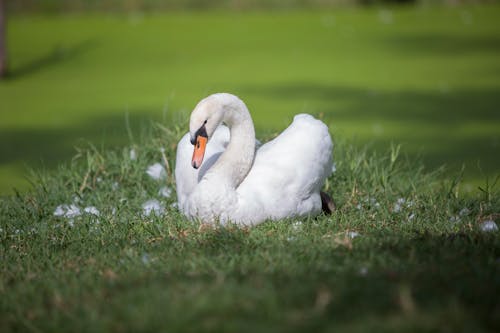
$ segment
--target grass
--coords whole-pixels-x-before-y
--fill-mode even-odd
[[[326,189],[335,199],[339,209],[332,215],[265,223],[254,228],[224,227],[214,228],[187,221],[173,206],[175,197],[163,198],[158,191],[164,186],[176,188],[171,175],[158,182],[146,174],[147,166],[159,162],[172,169],[177,139],[184,131],[185,121],[176,126],[158,123],[138,139],[122,149],[99,149],[89,144],[81,146],[70,164],[63,164],[53,173],[40,172],[32,175],[33,190],[0,199],[0,260],[2,264],[0,279],[0,332],[47,331],[119,332],[152,331],[196,332],[204,331],[273,332],[307,331],[368,332],[496,332],[500,327],[499,232],[481,232],[481,221],[498,218],[500,206],[497,184],[483,184],[482,190],[464,196],[459,177],[444,181],[439,172],[427,173],[420,164],[400,153],[399,147],[393,145],[383,153],[358,148],[341,139],[336,140],[336,171],[328,180]],[[100,215],[82,214],[74,217],[54,216],[60,204],[73,204],[81,208],[95,206]],[[159,215],[144,216],[142,204],[153,198],[159,199],[165,210]],[[130,149],[135,149],[137,159],[131,158]]]
[[[423,6],[310,12],[231,13],[225,12],[153,14],[76,14],[68,16],[17,16],[9,18],[9,43],[12,77],[0,84],[0,192],[13,194],[0,197],[0,332],[29,331],[196,331],[482,332],[497,332],[500,328],[499,232],[482,232],[482,221],[499,219],[498,154],[499,125],[498,96],[500,90],[498,5],[447,8]],[[336,138],[335,160],[337,169],[325,186],[340,208],[332,215],[265,223],[255,228],[213,228],[189,222],[175,208],[175,195],[165,198],[159,192],[164,186],[176,190],[170,173],[164,181],[152,180],[146,173],[147,167],[158,162],[173,168],[175,144],[187,128],[186,115],[199,98],[216,91],[231,91],[247,101],[260,135],[268,138],[287,124],[296,112],[309,112],[322,117]],[[155,198],[164,208],[162,214],[145,216],[142,205]],[[60,205],[76,205],[82,214],[71,217],[53,215]],[[26,182],[24,164],[35,168]],[[84,207],[96,207],[98,216],[83,212]],[[480,186],[470,190],[464,180]],[[138,159],[131,159],[130,150],[136,151]],[[436,169],[445,162],[448,169]]]
[[[25,178],[27,168],[55,170],[59,164],[72,156],[81,137],[102,149],[126,144],[129,140],[124,120],[127,113],[133,133],[150,119],[176,122],[175,112],[188,113],[198,100],[212,92],[225,91],[237,94],[247,102],[261,135],[281,130],[298,112],[321,113],[333,132],[362,147],[369,143],[381,154],[392,141],[402,145],[402,151],[413,158],[421,156],[426,167],[431,170],[443,164],[448,166],[447,177],[465,166],[464,178],[476,187],[487,177],[493,178],[498,174],[500,125],[498,107],[500,88],[499,5],[483,6],[434,7],[422,6],[351,8],[321,11],[225,12],[40,15],[19,15],[8,17],[8,41],[12,77],[0,83],[0,193],[13,194],[13,187],[24,190],[30,186]]]

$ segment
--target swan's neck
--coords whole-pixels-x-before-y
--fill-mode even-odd
[[[223,104],[224,115],[222,121],[230,128],[230,141],[225,151],[212,168],[213,172],[217,175],[218,180],[233,188],[237,188],[244,179],[252,167],[255,153],[255,132],[252,119],[245,104],[240,99],[233,99]]]

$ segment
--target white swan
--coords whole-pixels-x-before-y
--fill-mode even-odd
[[[230,222],[242,225],[255,225],[266,220],[275,220],[290,217],[315,215],[320,213],[322,208],[320,189],[332,170],[332,143],[327,126],[322,122],[306,114],[296,115],[291,125],[276,138],[265,144],[256,151],[254,126],[246,105],[236,96],[225,93],[218,93],[207,97],[198,103],[190,117],[190,131],[178,142],[175,173],[179,208],[187,217],[210,223],[225,223]]]

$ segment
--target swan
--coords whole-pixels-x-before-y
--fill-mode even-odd
[[[177,146],[175,174],[178,203],[179,210],[189,218],[206,223],[232,223],[245,226],[253,226],[268,220],[277,220],[290,217],[301,217],[318,215],[322,210],[322,195],[319,191],[332,171],[332,151],[333,145],[327,126],[322,122],[307,114],[296,115],[291,125],[278,136],[257,149],[253,122],[245,103],[237,96],[227,93],[216,93],[201,100],[191,113],[188,132],[182,137]]]

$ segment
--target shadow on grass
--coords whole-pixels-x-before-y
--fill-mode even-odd
[[[214,244],[186,243],[179,252],[171,253],[172,246],[169,242],[142,245],[153,256],[166,259],[156,261],[153,268],[146,267],[137,259],[138,264],[129,263],[124,271],[120,262],[123,251],[112,252],[110,257],[96,256],[85,247],[78,255],[64,252],[70,259],[52,268],[59,274],[38,272],[37,281],[16,278],[14,267],[29,265],[31,270],[39,271],[48,259],[40,253],[34,253],[35,262],[9,262],[5,294],[9,301],[15,298],[18,302],[7,302],[7,310],[1,313],[8,331],[19,331],[23,324],[16,316],[5,316],[15,310],[23,310],[20,316],[34,308],[41,314],[32,319],[32,325],[44,331],[49,328],[84,325],[92,330],[99,328],[109,331],[130,328],[134,331],[162,330],[166,323],[177,332],[188,326],[190,331],[223,331],[236,327],[243,332],[314,332],[321,331],[388,332],[476,332],[497,331],[499,326],[497,269],[494,261],[500,249],[496,238],[473,234],[411,237],[385,233],[359,241],[352,251],[340,248],[322,248],[317,244],[307,248],[295,243],[272,246],[273,253],[262,248],[274,244],[273,240],[248,241],[247,235],[238,242],[225,243],[227,236],[215,236]],[[58,306],[50,301],[56,291],[68,309],[62,315],[46,319]],[[100,272],[101,264],[121,273],[108,282]],[[46,292],[32,300],[33,288],[26,288],[34,283]],[[83,263],[78,275],[68,269],[67,262]],[[86,264],[88,256],[99,264]],[[74,298],[75,288],[82,297]],[[86,246],[100,240],[92,239]]]
[[[445,164],[460,168],[465,163],[480,177],[482,173],[493,174],[499,173],[500,157],[500,114],[498,110],[500,103],[500,89],[476,90],[449,90],[445,88],[434,92],[421,92],[407,91],[391,92],[316,84],[304,82],[290,85],[265,87],[243,87],[243,91],[257,95],[266,95],[274,99],[296,100],[296,105],[302,105],[306,100],[322,105],[314,112],[323,113],[326,122],[330,124],[343,123],[359,123],[358,134],[365,137],[373,137],[374,147],[385,152],[391,142],[405,144],[404,150],[412,158],[422,157],[427,166],[435,167]]]
[[[446,34],[433,32],[432,34],[406,34],[383,39],[384,42],[390,46],[393,50],[402,54],[408,53],[415,57],[415,53],[428,55],[431,54],[441,54],[445,56],[453,56],[459,54],[461,55],[473,53],[500,53],[500,36],[486,35],[479,36],[475,35],[465,36],[458,36],[455,34]]]
[[[40,71],[74,59],[75,58],[80,56],[97,46],[97,42],[94,40],[86,40],[74,45],[70,46],[57,45],[53,47],[52,51],[51,51],[15,68],[9,70],[7,74],[7,80],[14,80],[29,76]]]
[[[466,175],[481,179],[487,176],[494,176],[499,173],[500,157],[500,115],[498,111],[500,91],[495,90],[416,92],[407,91],[395,92],[384,92],[309,83],[299,83],[290,85],[253,88],[249,87],[241,89],[242,94],[267,96],[277,100],[295,100],[294,104],[299,105],[308,100],[319,106],[314,113],[323,112],[326,123],[333,124],[346,124],[358,123],[350,133],[355,137],[360,136],[356,144],[364,144],[368,141],[372,141],[372,149],[386,153],[391,142],[403,144],[403,151],[413,160],[422,158],[429,170],[445,164],[454,172],[466,164]],[[127,131],[124,113],[103,111],[107,115],[93,118],[72,127],[57,129],[5,129],[0,132],[0,166],[23,163],[32,168],[42,167],[52,169],[62,162],[67,161],[75,154],[75,147],[80,139],[91,142],[99,148],[121,146],[131,144]],[[149,110],[137,110],[130,114],[129,122],[132,132],[137,135],[147,129],[148,120],[158,120],[160,113]],[[380,126],[379,133],[373,133],[373,125]]]
[[[54,168],[60,163],[69,160],[75,153],[75,146],[82,142],[89,142],[100,148],[109,148],[131,144],[133,139],[137,141],[146,131],[151,130],[149,124],[153,121],[158,119],[160,114],[148,111],[138,112],[127,115],[119,112],[101,117],[88,120],[75,126],[55,129],[3,129],[0,133],[0,165],[22,161],[28,166],[35,168],[39,167]],[[133,137],[130,139],[129,130]]]
[[[324,107],[320,110],[336,119],[347,120],[355,119],[370,120],[408,121],[413,123],[453,125],[457,125],[472,121],[500,122],[500,113],[496,111],[500,103],[500,89],[478,90],[474,91],[450,90],[446,87],[435,92],[419,92],[407,91],[389,92],[373,90],[303,82],[289,85],[260,87],[248,87],[241,90],[258,95],[267,95],[273,98],[280,99],[310,100],[314,101],[329,102],[333,107]],[[334,106],[339,102],[344,102],[348,106],[340,110]]]
[[[407,234],[384,232],[359,240],[353,249],[324,247],[317,243],[307,248],[300,242],[288,242],[285,246],[272,239],[257,243],[238,229],[233,236],[227,231],[211,231],[204,242],[186,242],[172,260],[189,261],[195,259],[210,263],[208,267],[170,269],[165,278],[165,267],[145,276],[143,266],[129,271],[130,280],[122,283],[123,295],[110,286],[114,307],[103,309],[103,313],[110,316],[125,303],[124,299],[131,294],[142,294],[137,306],[142,308],[146,304],[157,304],[152,309],[162,309],[169,319],[183,326],[191,320],[182,309],[188,309],[198,319],[190,323],[195,331],[202,331],[204,323],[209,320],[218,326],[226,323],[228,317],[233,321],[241,321],[249,332],[262,331],[277,324],[285,331],[297,332],[310,331],[332,331],[336,328],[352,328],[345,331],[405,332],[456,331],[477,331],[480,327],[486,330],[496,328],[500,324],[497,314],[499,285],[495,276],[499,244],[495,236],[471,233],[432,235],[424,233]],[[151,249],[151,254],[161,257],[173,247],[167,242]],[[158,290],[169,291],[170,298],[158,295]],[[139,284],[133,277],[142,273]],[[169,300],[173,297],[178,301],[174,304]],[[151,317],[155,311],[144,313]]]
[[[379,267],[373,267],[364,274],[335,274],[323,277],[324,281],[315,283],[332,286],[335,297],[327,309],[328,314],[350,324],[364,317],[365,323],[375,316],[379,318],[394,319],[394,315],[402,317],[398,325],[407,325],[416,327],[458,325],[457,329],[464,324],[492,328],[500,324],[496,312],[499,306],[498,299],[494,295],[498,292],[499,284],[494,281],[495,264],[490,261],[498,256],[499,247],[495,237],[487,235],[461,234],[438,235],[432,236],[427,234],[405,239],[399,234],[388,237],[384,233],[376,247],[372,244],[362,245],[357,248],[358,256],[354,261],[363,261],[362,256],[386,258],[386,263],[381,262]],[[447,319],[440,319],[435,313],[442,313]],[[430,323],[424,321],[432,318],[431,313],[435,316]],[[462,312],[457,317],[456,311]],[[411,321],[405,324],[406,319]]]

